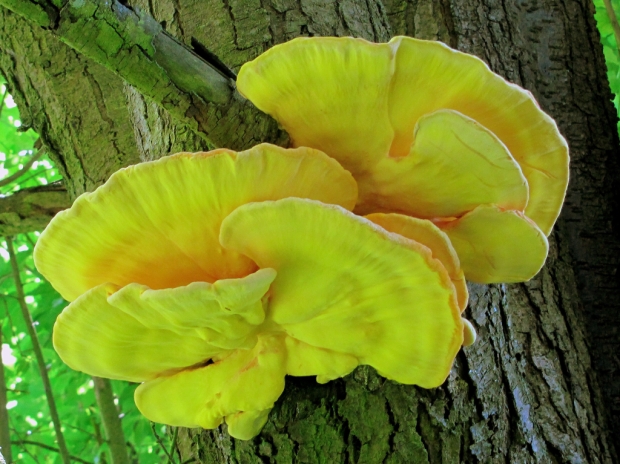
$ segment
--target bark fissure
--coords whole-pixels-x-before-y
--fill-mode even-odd
[[[449,0],[440,0],[440,6],[445,26],[447,30],[447,35],[448,41],[446,41],[451,47],[456,48],[458,43],[458,37],[455,26],[451,3]]]
[[[238,35],[236,23],[233,11],[229,0],[222,0],[231,22],[232,26],[233,38],[233,42],[236,48],[240,50],[238,39]]]

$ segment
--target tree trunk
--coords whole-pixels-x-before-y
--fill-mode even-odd
[[[152,15],[168,32],[187,44],[207,48],[234,70],[273,45],[300,35],[351,35],[382,42],[397,34],[440,40],[484,59],[494,71],[533,92],[543,109],[555,118],[571,146],[571,181],[564,210],[550,240],[550,256],[544,269],[534,280],[522,285],[472,285],[468,316],[479,332],[478,342],[460,353],[447,382],[441,388],[425,390],[384,380],[368,367],[361,367],[348,377],[319,386],[312,378],[287,378],[287,386],[261,435],[250,441],[231,440],[224,427],[214,431],[180,430],[179,444],[183,461],[193,457],[203,463],[497,463],[617,463],[611,437],[620,435],[620,369],[619,352],[620,304],[614,301],[619,289],[620,240],[616,210],[619,181],[617,125],[590,0],[265,0],[136,0],[130,4]],[[204,138],[100,66],[58,42],[48,32],[0,8],[0,70],[6,77],[26,122],[32,125],[61,169],[70,196],[93,189],[118,168],[140,160],[155,159],[170,152],[204,150],[210,145]],[[242,138],[274,142],[277,133],[269,132]],[[230,132],[231,144],[241,136]],[[238,115],[241,128],[244,113]]]

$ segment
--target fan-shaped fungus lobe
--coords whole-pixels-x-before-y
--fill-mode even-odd
[[[276,118],[290,134],[294,145],[316,148],[335,158],[354,175],[359,187],[359,199],[355,209],[357,213],[399,213],[435,221],[453,240],[467,278],[481,282],[510,282],[527,280],[537,273],[544,262],[548,247],[546,239],[559,213],[568,181],[568,153],[566,143],[552,119],[542,111],[530,93],[496,75],[478,58],[452,50],[443,44],[398,36],[386,44],[373,44],[360,39],[328,38],[299,38],[274,47],[242,67],[237,80],[238,89],[259,108]],[[475,213],[478,207],[484,207],[484,213]],[[522,237],[516,231],[527,231]],[[491,242],[502,246],[486,246]]]
[[[232,436],[247,439],[258,433],[284,386],[284,375],[315,375],[321,383],[347,374],[359,364],[369,364],[385,376],[396,381],[430,387],[442,384],[464,339],[464,326],[460,314],[466,297],[459,283],[459,267],[441,232],[429,223],[429,243],[444,243],[440,250],[392,232],[350,212],[358,196],[354,179],[337,162],[315,149],[301,148],[290,150],[263,144],[243,153],[220,150],[208,153],[181,154],[127,168],[114,174],[104,186],[77,199],[72,208],[58,215],[42,235],[35,251],[36,266],[71,303],[58,318],[54,332],[54,346],[68,366],[94,375],[143,383],[135,394],[137,406],[151,420],[187,427],[217,427],[225,418]]]

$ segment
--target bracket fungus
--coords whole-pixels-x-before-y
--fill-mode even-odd
[[[428,220],[388,214],[363,217],[351,213],[357,201],[357,185],[350,173],[321,151],[309,148],[286,149],[264,144],[240,153],[224,150],[193,154],[184,153],[122,169],[94,192],[81,195],[70,209],[57,215],[39,239],[34,255],[36,266],[69,303],[58,318],[54,330],[54,346],[65,363],[87,374],[142,383],[135,392],[136,405],[147,418],[170,425],[213,428],[226,421],[231,436],[247,440],[259,432],[284,386],[285,375],[314,376],[323,383],[350,373],[359,363],[373,366],[381,375],[399,382],[431,388],[443,383],[461,346],[474,340],[471,324],[460,318],[468,297],[459,260],[446,234]]]
[[[260,109],[273,116],[290,134],[293,146],[314,147],[337,159],[353,175],[360,188],[355,213],[396,213],[432,220],[447,234],[458,254],[467,279],[483,283],[525,281],[534,276],[544,264],[548,248],[547,238],[560,211],[568,181],[568,149],[553,120],[541,110],[530,93],[496,75],[479,58],[449,49],[445,44],[397,36],[388,43],[376,44],[359,39],[326,37],[322,38],[299,38],[274,47],[241,68],[237,82],[238,90]]]
[[[134,395],[139,410],[151,420],[177,426],[213,428],[225,421],[231,436],[247,440],[258,433],[284,387],[285,376],[315,376],[320,383],[344,376],[361,364],[370,365],[389,380],[431,388],[444,382],[460,347],[475,342],[474,326],[460,316],[469,300],[465,278],[485,283],[525,281],[537,273],[547,256],[547,236],[558,216],[568,181],[568,149],[553,120],[541,111],[531,94],[493,74],[482,61],[439,44],[400,36],[383,45],[350,38],[301,38],[275,47],[240,69],[238,90],[285,126],[296,148],[286,149],[264,143],[240,153],[222,149],[206,153],[183,153],[120,170],[95,192],[81,195],[70,209],[57,215],[39,239],[34,255],[37,268],[70,303],[59,316],[54,329],[54,348],[70,367],[97,376],[141,382]]]

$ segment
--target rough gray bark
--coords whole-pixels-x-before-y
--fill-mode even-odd
[[[617,298],[619,281],[616,271],[620,262],[618,210],[618,187],[620,178],[618,141],[615,112],[610,103],[611,97],[605,78],[605,68],[592,15],[593,5],[588,1],[542,1],[509,2],[489,1],[481,8],[472,8],[471,2],[454,2],[452,34],[458,47],[484,57],[494,70],[532,91],[544,109],[556,119],[571,148],[571,183],[561,218],[555,236],[565,253],[558,257],[573,269],[578,297],[571,297],[576,315],[583,315],[593,361],[605,394],[605,408],[611,415],[612,436],[620,437],[620,363],[617,356],[620,345],[620,313]],[[561,303],[558,313],[541,326],[548,332],[546,346],[559,347],[557,360],[549,368],[562,368],[568,389],[593,389],[590,381],[580,386],[570,379],[567,360],[579,353],[562,347],[561,332],[554,328],[563,323],[568,327],[564,337],[575,340],[574,329],[582,330],[581,318],[573,318],[566,312],[566,303]],[[572,286],[565,273],[549,267],[558,280],[565,280],[564,285]],[[571,294],[565,290],[557,293],[561,298]],[[479,30],[472,28],[470,24],[480,24]],[[575,412],[580,413],[581,406],[574,405]]]
[[[620,423],[620,371],[617,367],[619,312],[617,307],[619,243],[616,209],[619,174],[614,112],[605,78],[604,64],[589,0],[347,0],[138,0],[129,3],[151,14],[171,34],[187,44],[200,42],[233,70],[275,44],[299,35],[353,35],[381,42],[398,33],[439,40],[482,58],[497,72],[532,91],[546,111],[555,118],[572,149],[571,182],[566,206],[551,240],[550,259],[540,275],[525,285],[470,286],[471,300],[467,315],[477,325],[479,341],[459,355],[446,385],[434,390],[423,390],[386,381],[364,366],[344,379],[319,386],[312,378],[290,378],[262,434],[248,442],[229,439],[224,427],[216,431],[180,430],[181,455],[206,463],[314,463],[318,462],[375,463],[529,462],[611,463],[617,460],[605,412],[610,412],[617,428]],[[210,144],[128,85],[55,41],[43,31],[2,10],[0,14],[0,67],[24,112],[63,166],[70,195],[93,189],[115,169],[136,160],[154,159],[172,151],[205,149]],[[124,141],[106,156],[106,147],[91,153],[81,130],[99,135],[99,143],[110,148],[112,139]],[[70,70],[73,87],[92,90],[76,96],[61,84],[67,78],[59,73],[58,59]],[[221,132],[238,139],[233,117]],[[276,141],[262,134],[242,134],[245,140]],[[100,102],[87,108],[70,107],[79,99]],[[238,108],[239,127],[246,127],[247,112]],[[89,124],[76,124],[72,114],[88,119]],[[96,70],[97,87],[91,84],[90,69]],[[114,117],[101,118],[114,109]],[[110,124],[109,136],[102,120]]]

